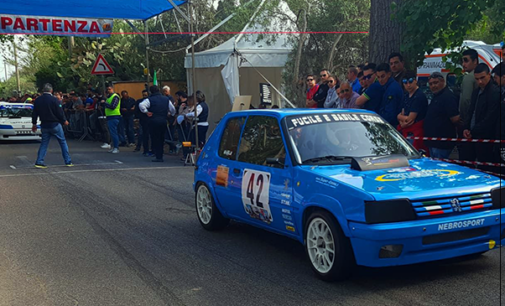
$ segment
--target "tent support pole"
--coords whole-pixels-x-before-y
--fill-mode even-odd
[[[196,104],[196,77],[195,60],[195,56],[194,35],[195,37],[194,30],[194,25],[196,17],[195,15],[194,17],[194,12],[193,3],[191,2],[189,3],[190,7],[190,12],[191,36],[191,41],[192,63],[192,86],[193,98],[195,102],[195,106]],[[197,152],[199,148],[198,131],[198,120],[196,120],[195,123],[195,147]],[[196,106],[195,108],[195,117],[193,118],[197,119],[197,115]]]
[[[144,20],[145,39],[146,53],[146,65],[147,73],[146,75],[147,89],[149,92],[149,84],[150,80],[149,76],[150,72],[149,61],[149,57],[148,51],[149,49],[148,44],[149,46],[148,27],[147,20]]]

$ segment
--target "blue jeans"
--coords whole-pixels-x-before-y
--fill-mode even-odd
[[[435,158],[445,159],[449,159],[450,154],[451,154],[453,149],[442,149],[430,147],[429,149],[430,153],[430,157]]]
[[[135,143],[134,124],[133,120],[134,120],[133,116],[126,116],[128,117],[123,117],[123,119],[126,135],[127,135],[128,143],[132,144]]]
[[[110,135],[113,143],[113,148],[118,148],[119,146],[118,127],[120,121],[119,118],[108,118],[107,121],[108,126]]]
[[[63,158],[66,164],[71,164],[71,159],[62,126],[58,123],[56,127],[50,128],[41,128],[42,138],[41,144],[38,153],[36,164],[40,165],[44,165],[44,161],[51,136],[55,136],[58,141],[61,148]]]
[[[119,117],[118,120],[117,134],[119,139],[119,141],[121,144],[125,144],[126,143],[125,134],[125,125],[123,117]]]

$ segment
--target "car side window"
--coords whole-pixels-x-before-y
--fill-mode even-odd
[[[282,137],[281,129],[277,119],[273,117],[263,116],[249,116],[245,126],[240,143],[239,154],[238,160],[244,162],[260,165],[276,167],[282,168],[286,157],[286,152]],[[267,158],[278,158],[280,163],[268,165],[267,162]]]
[[[237,155],[238,147],[242,128],[245,122],[245,117],[239,117],[235,118],[231,118],[227,123],[222,135],[221,139],[218,153],[220,157],[231,160],[235,160]]]

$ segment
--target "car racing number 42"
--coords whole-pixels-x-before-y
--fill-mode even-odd
[[[269,203],[269,191],[271,174],[267,172],[259,171],[248,169],[244,169],[241,189],[242,201],[245,211],[250,217],[269,223],[273,221]]]

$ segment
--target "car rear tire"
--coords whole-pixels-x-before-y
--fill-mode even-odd
[[[338,223],[330,213],[320,210],[312,213],[307,220],[305,227],[305,249],[313,270],[317,277],[325,281],[339,281],[347,279],[350,277],[355,266],[355,262],[354,255],[350,241],[344,234]]]
[[[210,191],[207,186],[203,183],[199,183],[197,186],[197,191],[195,195],[195,202],[197,213],[198,218],[203,228],[210,231],[215,230],[223,229],[228,225],[230,220],[224,217],[216,206],[212,195]]]

